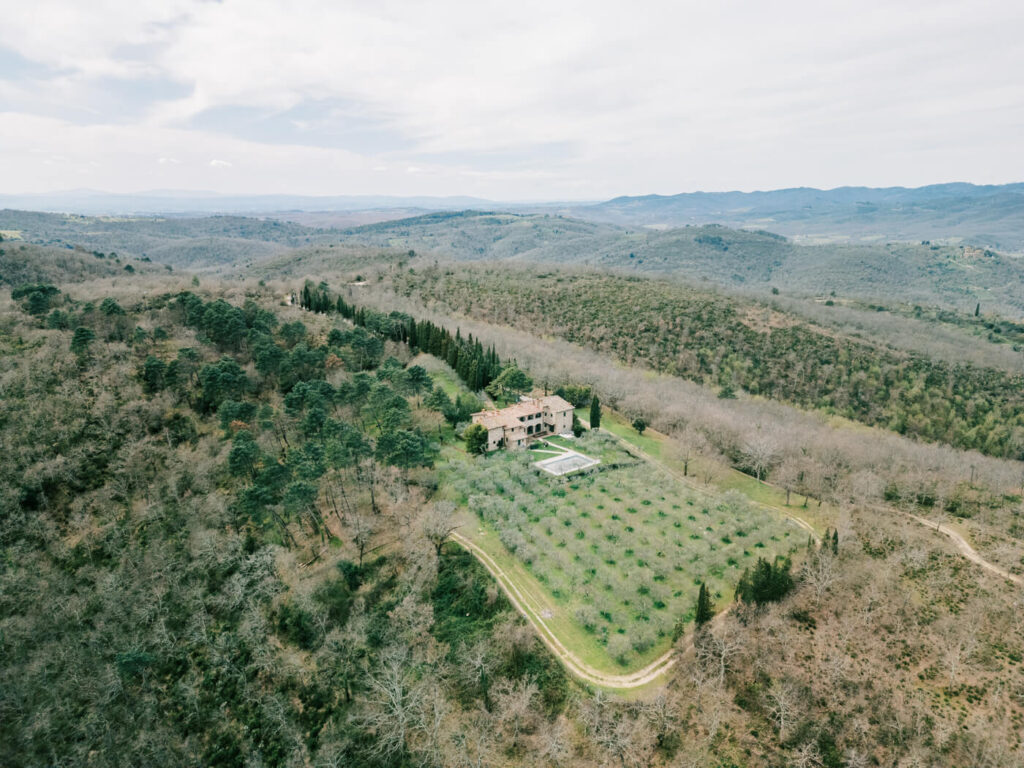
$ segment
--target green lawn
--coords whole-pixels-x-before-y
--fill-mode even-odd
[[[787,520],[751,505],[737,492],[716,496],[691,488],[664,471],[632,457],[608,434],[590,433],[571,444],[585,454],[600,457],[606,466],[601,471],[561,478],[550,477],[530,466],[531,452],[500,452],[479,460],[449,451],[442,469],[442,492],[478,515],[476,539],[492,556],[516,563],[551,606],[549,618],[561,638],[590,663],[610,671],[638,668],[668,648],[677,619],[689,619],[700,581],[706,580],[720,608],[731,600],[740,572],[759,558],[787,553],[805,544],[806,535]]]
[[[553,444],[571,450],[576,450],[578,446],[578,441],[574,439],[569,439],[555,435],[544,438],[544,439]]]
[[[562,455],[563,452],[551,450],[531,450],[529,452],[532,457],[537,461],[551,458]]]

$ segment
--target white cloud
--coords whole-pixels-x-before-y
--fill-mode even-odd
[[[227,168],[232,167],[232,163],[228,161],[217,159],[212,159],[209,163],[209,167],[220,168]]]
[[[160,157],[157,161],[158,164],[163,165],[180,165],[181,161],[175,158],[167,157]]]
[[[0,44],[52,70],[53,75],[0,80],[0,94],[27,118],[56,115],[50,106],[84,100],[79,106],[120,136],[124,149],[94,145],[100,126],[63,123],[35,142],[79,168],[96,153],[104,158],[93,176],[107,189],[130,189],[137,172],[129,146],[152,156],[186,158],[210,170],[209,157],[233,157],[235,172],[207,178],[161,163],[162,183],[192,183],[223,190],[244,175],[251,191],[277,191],[286,178],[301,191],[475,194],[497,197],[600,197],[614,194],[798,185],[915,184],[947,180],[1006,181],[1023,178],[1024,147],[1018,139],[1024,118],[1023,4],[1012,0],[978,0],[965,15],[963,3],[937,0],[750,3],[651,2],[478,3],[334,2],[328,0],[104,1],[86,6],[66,0],[40,0],[10,8],[0,29]],[[188,127],[195,116],[214,108],[247,108],[263,115],[320,103],[342,104],[325,119],[290,118],[296,136],[253,142],[227,124],[217,134]],[[108,103],[91,103],[88,86],[103,78],[178,84],[186,96],[156,99],[141,113],[107,114]],[[20,191],[61,180],[38,172],[0,133],[4,191]],[[352,119],[405,139],[402,150],[340,150]],[[270,171],[284,157],[312,157],[349,172],[327,178],[314,165],[305,178]],[[332,123],[342,138],[318,148],[286,145],[331,136]],[[219,153],[196,157],[213,144]]]

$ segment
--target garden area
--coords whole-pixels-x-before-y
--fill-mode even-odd
[[[549,476],[530,464],[538,459],[537,451],[502,451],[481,459],[453,454],[443,469],[443,493],[476,513],[493,549],[504,547],[549,594],[558,615],[553,620],[575,624],[574,637],[585,638],[591,660],[613,659],[620,667],[635,667],[656,657],[669,647],[678,628],[690,622],[700,582],[705,581],[719,609],[732,600],[734,587],[744,569],[763,557],[787,554],[806,543],[806,535],[791,522],[752,505],[736,490],[715,496],[690,488],[659,468],[627,454],[610,434],[591,432],[565,446],[601,460],[599,467],[560,478]]]

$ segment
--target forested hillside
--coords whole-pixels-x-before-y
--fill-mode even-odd
[[[557,725],[566,700],[566,678],[468,556],[442,549],[452,509],[427,502],[437,447],[423,430],[437,423],[410,398],[430,385],[424,371],[387,355],[410,355],[384,338],[350,326],[332,330],[304,312],[275,307],[281,296],[260,287],[226,300],[157,282],[148,300],[136,288],[78,287],[35,291],[48,301],[47,313],[30,312],[33,293],[5,302],[0,337],[0,426],[6,459],[0,468],[3,561],[0,567],[0,762],[6,765],[297,765],[379,765],[465,754],[462,739],[477,732],[484,749],[497,737],[474,711],[486,702],[485,719],[526,704],[544,735]],[[474,678],[470,657],[488,672]]]
[[[737,230],[715,225],[663,230],[627,229],[555,216],[464,212],[435,214],[406,220],[381,223],[342,232],[343,241],[365,246],[410,249],[444,260],[517,260],[543,264],[575,264],[654,275],[670,275],[768,295],[773,288],[786,294],[853,297],[886,303],[936,304],[966,312],[982,301],[986,309],[1018,318],[1024,315],[1024,299],[1017,288],[1024,279],[1024,261],[975,247],[922,242],[810,245],[797,245],[772,232]]]
[[[148,259],[140,260],[97,251],[89,251],[83,248],[49,247],[28,244],[19,240],[2,240],[0,244],[0,284],[13,288],[32,283],[54,283],[77,282],[104,277],[129,276],[137,272],[142,273],[163,271],[167,268],[152,264]]]
[[[627,365],[639,364],[718,388],[723,398],[738,390],[811,408],[819,408],[871,425],[878,425],[895,432],[1008,458],[1024,459],[1024,376],[992,369],[933,360],[921,354],[899,352],[816,328],[784,314],[668,282],[585,273],[485,268],[456,270],[433,268],[397,276],[396,289],[401,293],[414,293],[487,321],[520,328],[537,335],[551,334],[613,356]]]
[[[1016,319],[1024,318],[1024,299],[1017,287],[1024,279],[1024,260],[983,248],[935,242],[869,242],[858,244],[799,245],[765,229],[739,230],[713,225],[660,230],[632,229],[552,215],[470,211],[437,213],[346,229],[319,229],[285,221],[229,216],[194,218],[134,218],[90,217],[0,210],[0,230],[31,244],[108,253],[115,258],[145,259],[168,266],[221,271],[301,275],[330,273],[349,265],[332,261],[383,253],[434,260],[509,260],[548,264],[584,265],[652,276],[671,276],[764,296],[776,291],[790,297],[822,297],[887,305],[937,305],[944,311],[971,312],[980,304],[985,311]]]
[[[212,216],[196,218],[127,217],[92,217],[11,210],[0,210],[0,230],[16,231],[23,240],[47,246],[78,246],[171,265],[196,267],[258,261],[280,253],[289,248],[334,239],[323,231],[292,223],[235,216]]]

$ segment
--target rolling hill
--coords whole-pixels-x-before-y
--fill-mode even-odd
[[[236,216],[212,216],[195,218],[119,217],[95,217],[10,210],[2,210],[0,214],[0,230],[17,231],[22,239],[41,245],[62,246],[80,246],[90,250],[99,249],[180,267],[201,267],[234,263],[243,259],[253,261],[271,257],[291,248],[329,240],[332,236],[327,231],[291,223]]]
[[[574,264],[652,274],[665,274],[763,293],[775,288],[794,295],[835,295],[914,304],[938,304],[967,312],[980,302],[984,308],[1019,318],[1024,312],[1024,297],[1018,289],[1024,279],[1024,260],[971,246],[907,243],[800,245],[772,232],[731,229],[720,225],[692,226],[661,231],[628,229],[612,225],[541,214],[480,213],[468,212],[434,214],[345,230],[340,235],[346,243],[372,247],[406,249],[447,260],[513,260],[537,263]]]
[[[914,241],[943,238],[948,242],[959,242],[1017,253],[1024,251],[1024,184],[986,186],[958,183],[912,188],[843,187],[830,190],[798,188],[758,192],[687,193],[669,196],[653,195],[617,198],[594,205],[572,206],[559,210],[574,217],[626,226],[675,227],[691,224],[718,223],[733,227],[764,228],[809,242],[876,242],[880,240]]]

